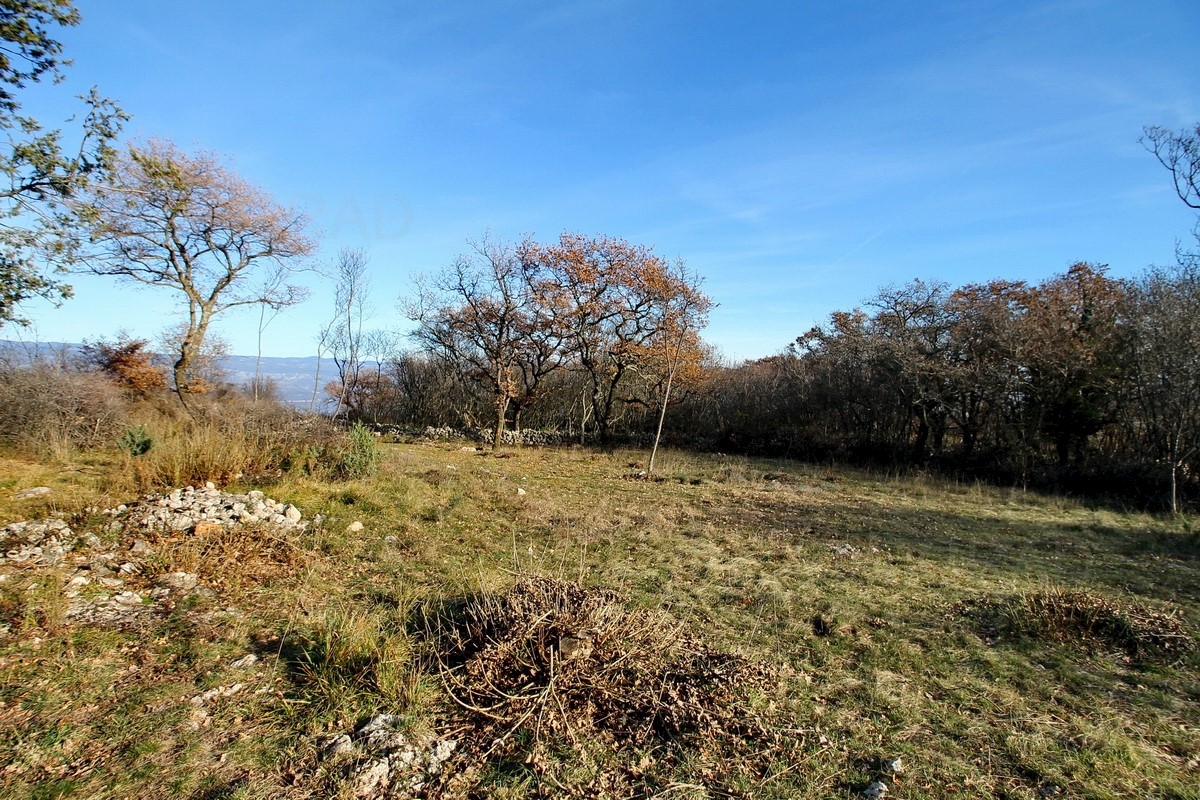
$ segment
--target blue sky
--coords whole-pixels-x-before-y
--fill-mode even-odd
[[[443,268],[487,230],[501,239],[554,239],[564,230],[617,235],[689,262],[718,303],[705,336],[733,359],[770,355],[835,310],[856,306],[882,286],[919,277],[959,284],[999,277],[1037,281],[1082,260],[1107,263],[1118,277],[1173,260],[1176,241],[1189,235],[1194,217],[1172,193],[1167,174],[1137,142],[1144,124],[1180,128],[1200,122],[1200,6],[1193,0],[1052,2],[532,2],[428,3],[78,1],[84,23],[61,35],[73,63],[67,83],[30,96],[42,121],[69,113],[65,99],[95,84],[133,115],[126,133],[222,153],[241,176],[311,214],[326,262],[343,246],[362,247],[371,257],[375,327],[406,327],[395,305],[416,274]],[[152,339],[170,323],[175,298],[166,290],[131,290],[106,278],[73,277],[77,296],[59,309],[33,304],[34,335],[45,341],[73,341],[125,330]],[[311,274],[312,299],[275,319],[263,340],[267,355],[311,355],[317,329],[331,312],[331,291]],[[215,325],[237,353],[254,353],[257,316],[242,312]]]

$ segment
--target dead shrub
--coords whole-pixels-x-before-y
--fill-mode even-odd
[[[37,363],[29,366],[7,364],[0,366],[0,439],[12,446],[35,454],[52,456],[79,449],[100,446],[115,441],[127,425],[127,407],[118,388],[101,375],[76,371],[60,365]]]
[[[753,697],[768,694],[778,679],[774,669],[710,647],[665,613],[629,606],[615,593],[542,577],[523,577],[504,595],[479,595],[429,621],[427,632],[436,652],[436,665],[447,692],[459,708],[465,732],[457,733],[464,762],[453,779],[459,791],[478,779],[481,769],[520,762],[544,779],[552,796],[627,796],[655,783],[666,783],[681,764],[700,773],[707,784],[730,779],[729,770],[753,770],[778,744],[770,726],[753,704]]]
[[[978,598],[957,603],[951,609],[952,614],[970,619],[980,627],[983,634],[992,638],[1011,638],[1024,637],[1068,642],[1077,641],[1091,642],[1124,651],[1132,656],[1153,659],[1170,658],[1194,649],[1194,643],[1178,610],[1157,608],[1129,600],[1120,600],[1085,591],[1053,588],[1042,591],[1003,598]]]

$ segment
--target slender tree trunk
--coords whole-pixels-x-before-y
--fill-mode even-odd
[[[320,376],[321,361],[323,356],[323,348],[319,344],[317,354],[317,360],[314,378],[314,386],[308,409],[310,413],[314,410],[319,389],[320,384],[319,380]]]
[[[499,450],[502,443],[502,439],[507,411],[509,397],[502,392],[498,392],[496,401],[497,415],[492,447],[493,451]]]
[[[673,378],[676,371],[677,364],[672,366],[666,384],[655,436],[650,457],[647,468],[647,479],[652,479],[657,451],[659,446],[671,389],[673,382]]]
[[[1171,511],[1173,515],[1178,513],[1178,475],[1179,469],[1178,444],[1179,440],[1177,436],[1172,436],[1170,448],[1170,491],[1171,493],[1170,500]]]
[[[265,319],[266,303],[260,304],[260,317],[257,334],[257,347],[254,378],[253,393],[253,398],[256,403],[259,399],[260,391],[262,348],[262,339],[265,326]]]

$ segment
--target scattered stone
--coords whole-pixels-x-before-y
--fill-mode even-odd
[[[895,775],[904,774],[905,768],[900,757],[885,760],[883,764],[883,771],[888,774]]]
[[[382,713],[370,719],[356,733],[336,735],[327,739],[321,749],[325,758],[332,759],[347,754],[355,754],[364,747],[373,757],[351,775],[352,789],[355,796],[364,797],[378,796],[391,791],[407,797],[406,792],[418,792],[430,778],[440,774],[445,764],[452,756],[458,743],[453,740],[440,740],[431,736],[419,737],[399,729],[401,720],[397,715]]]
[[[215,490],[216,488],[215,484],[210,481],[205,483],[205,489],[211,491]]]
[[[231,662],[228,666],[232,669],[246,669],[251,667],[259,661],[258,655],[251,653],[249,653]]]
[[[68,582],[67,587],[70,589],[77,589],[88,585],[92,582],[88,577],[81,575],[76,575]]]
[[[376,748],[385,749],[390,742],[392,736],[397,733],[395,729],[399,722],[399,717],[393,714],[381,713],[372,718],[357,731],[355,738],[364,741],[369,745]]]
[[[202,706],[216,699],[231,696],[241,691],[245,686],[240,683],[229,686],[224,686],[215,688],[194,696],[188,701],[193,705]]]
[[[146,541],[138,539],[133,542],[129,549],[130,554],[145,556],[153,554],[153,549]]]
[[[75,536],[65,521],[56,518],[42,520],[11,523],[0,528],[0,565],[6,562],[48,565],[52,566],[61,563],[65,554],[73,550]]]
[[[152,606],[146,605],[141,594],[131,591],[122,591],[113,596],[102,594],[87,598],[71,598],[65,614],[66,618],[76,622],[99,625],[121,627],[135,623],[151,610]],[[113,579],[101,579],[102,585]]]
[[[199,580],[198,574],[183,572],[172,572],[158,576],[155,580],[156,585],[167,590],[180,593],[186,593],[191,591],[197,587]]]
[[[843,544],[830,545],[830,549],[836,556],[848,558],[852,558],[856,555],[861,552],[861,549],[846,543],[841,543]]]
[[[295,506],[290,504],[286,506],[284,513],[285,518],[294,525],[295,524],[299,523],[302,518],[302,512]]]
[[[382,758],[370,762],[357,772],[354,781],[353,792],[356,797],[373,797],[390,782],[391,768],[388,759]]]
[[[866,798],[880,798],[887,794],[889,788],[887,784],[881,781],[874,781],[865,788],[859,793]]]
[[[334,759],[340,756],[348,754],[352,754],[356,752],[356,748],[350,735],[346,734],[341,734],[330,737],[322,748],[322,753],[326,759]]]
[[[460,448],[460,452],[469,453],[473,453],[477,452],[477,448],[474,446],[464,446]]]
[[[208,713],[202,706],[193,704],[189,711],[189,717],[186,724],[190,729],[197,730],[208,723]]]
[[[13,498],[19,500],[28,499],[45,495],[51,493],[51,487],[39,486],[19,491],[13,494]]]
[[[524,496],[527,494],[526,490],[518,486],[517,491],[517,495],[520,496]]]
[[[347,533],[356,533],[360,532],[365,528],[362,522],[356,520],[348,525],[346,529]]]

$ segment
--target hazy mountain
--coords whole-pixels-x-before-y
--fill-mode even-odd
[[[280,399],[292,405],[306,407],[312,399],[318,360],[315,356],[305,357],[272,357],[264,356],[261,360],[260,370],[262,375],[274,381]],[[82,345],[74,343],[42,342],[34,343],[0,339],[0,358],[21,363],[28,363],[33,360],[62,361],[74,358]],[[227,381],[235,385],[248,385],[255,375],[256,357],[235,355],[223,359],[222,367],[227,373]],[[333,360],[323,358],[320,363],[320,381],[323,386],[337,374]],[[321,402],[325,396],[323,390],[318,390],[317,401]]]

